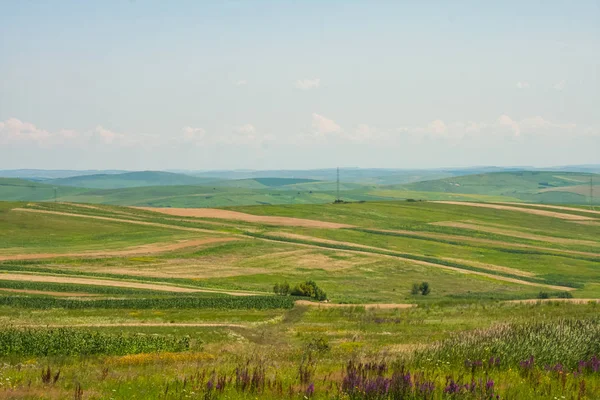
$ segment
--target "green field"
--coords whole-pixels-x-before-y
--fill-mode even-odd
[[[333,398],[337,399],[398,398],[536,398],[597,398],[600,394],[600,378],[594,368],[595,356],[600,355],[597,302],[600,297],[600,215],[582,207],[550,208],[541,205],[488,203],[479,206],[420,201],[388,201],[333,204],[242,205],[226,209],[244,214],[218,214],[195,218],[184,209],[174,215],[113,205],[42,202],[0,202],[0,319],[6,327],[0,330],[0,357],[5,361],[0,392],[4,398],[173,398]],[[292,285],[311,280],[326,292],[330,303],[294,303],[299,297],[274,295],[273,284],[287,282]],[[427,281],[431,290],[427,295],[413,294],[412,285]],[[273,180],[262,184],[319,185],[315,182]],[[145,193],[158,188],[114,189],[114,192]],[[410,370],[407,387],[399,384]]]

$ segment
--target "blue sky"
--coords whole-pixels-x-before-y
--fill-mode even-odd
[[[0,168],[253,169],[313,168],[343,166],[416,168],[479,165],[550,165],[600,163],[600,3],[596,1],[294,1],[16,1],[0,0]]]

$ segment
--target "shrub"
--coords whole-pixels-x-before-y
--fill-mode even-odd
[[[280,284],[276,283],[273,288],[274,293],[279,295],[286,296],[290,293],[290,286],[288,282],[285,282]]]
[[[315,282],[311,280],[309,280],[296,285],[291,291],[291,295],[296,296],[305,297],[309,297],[319,301],[327,300],[327,296],[326,292],[319,288]]]
[[[567,291],[562,291],[564,292],[558,292],[557,294],[557,298],[573,298],[573,297],[572,293]]]
[[[549,293],[547,292],[540,291],[537,297],[539,299],[549,299],[550,297]]]
[[[422,295],[428,295],[430,292],[430,286],[428,282],[422,282],[419,288],[420,291]]]
[[[417,283],[413,283],[411,290],[411,294],[414,295],[418,295],[420,292],[420,285]]]

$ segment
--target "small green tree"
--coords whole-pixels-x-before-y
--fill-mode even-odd
[[[280,293],[282,296],[286,296],[289,294],[290,290],[290,286],[288,282],[286,281],[282,284],[280,284]]]
[[[422,295],[428,295],[430,292],[430,286],[428,282],[422,282],[419,288]]]
[[[280,287],[279,283],[275,283],[273,287],[273,292],[276,294],[280,294]]]

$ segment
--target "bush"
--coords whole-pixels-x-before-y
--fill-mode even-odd
[[[422,282],[419,288],[422,295],[428,295],[430,292],[430,287],[428,282]]]
[[[327,294],[320,288],[317,285],[314,281],[310,280],[296,285],[291,291],[291,295],[296,296],[305,297],[309,297],[319,301],[327,300]]]
[[[540,291],[537,297],[539,299],[549,299],[550,297],[549,293],[547,292]]]
[[[564,292],[558,292],[557,294],[557,298],[573,298],[573,297],[572,293],[567,291],[562,291]]]
[[[411,294],[414,295],[418,295],[420,292],[420,285],[417,283],[413,283],[411,290]]]
[[[290,286],[288,282],[285,282],[280,284],[276,283],[273,288],[274,293],[279,295],[286,296],[289,294],[290,290]]]

